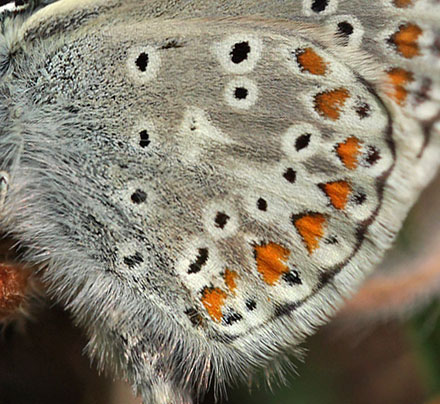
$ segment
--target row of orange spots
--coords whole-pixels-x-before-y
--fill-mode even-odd
[[[331,90],[326,92],[320,93],[315,96],[315,108],[318,113],[322,116],[329,119],[333,120],[337,120],[340,116],[341,110],[344,106],[346,101],[350,96],[349,91],[343,87],[339,89]]]
[[[336,152],[344,165],[349,169],[352,170],[356,169],[358,165],[358,158],[361,152],[361,143],[356,137],[352,136],[352,137],[347,138],[345,142],[339,143],[336,147]]]
[[[394,5],[399,8],[406,8],[412,5],[414,5],[413,4],[415,0],[394,0]]]
[[[399,30],[390,37],[390,41],[395,45],[398,52],[404,57],[410,59],[420,55],[420,50],[417,41],[419,37],[423,32],[421,28],[415,24],[407,23],[399,27]]]
[[[413,74],[401,68],[393,68],[387,72],[390,81],[393,86],[392,90],[388,91],[388,96],[390,97],[400,105],[403,105],[407,98],[408,92],[405,88],[407,84],[413,81]]]
[[[330,200],[331,204],[338,210],[344,210],[348,202],[349,196],[352,190],[351,187],[347,181],[337,181],[328,183],[322,185],[322,189]]]
[[[220,322],[222,318],[222,308],[227,297],[227,293],[219,288],[207,287],[203,291],[201,300],[210,317],[216,322]]]
[[[317,213],[311,213],[298,217],[293,220],[293,223],[306,245],[307,249],[310,255],[318,248],[319,242],[322,238],[324,234],[324,229],[326,222],[324,215]]]
[[[272,242],[267,244],[255,246],[257,270],[262,276],[264,282],[271,286],[278,282],[282,275],[290,271],[287,265],[287,261],[290,254],[289,250],[275,243]]]
[[[298,50],[296,55],[297,61],[302,71],[305,71],[311,74],[316,75],[325,75],[327,68],[327,64],[322,57],[317,54],[312,48],[307,48]]]

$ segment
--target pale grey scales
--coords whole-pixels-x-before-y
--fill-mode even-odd
[[[128,380],[148,403],[188,403],[212,383],[222,385],[277,360],[325,322],[373,268],[393,240],[409,208],[437,170],[440,154],[440,5],[438,0],[412,0],[174,1],[59,0],[50,5],[34,2],[20,11],[3,14],[0,41],[0,170],[4,171],[0,217],[0,231],[20,243],[23,261],[43,266],[42,275],[56,299],[64,304],[88,333],[90,356],[119,376]]]

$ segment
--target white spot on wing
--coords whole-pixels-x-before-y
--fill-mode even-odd
[[[127,65],[127,69],[130,77],[135,81],[140,84],[146,83],[156,77],[157,74],[160,67],[160,58],[159,54],[156,49],[151,46],[135,46],[129,50],[128,54]],[[139,57],[144,54],[148,59],[144,70],[140,69],[137,63]]]
[[[228,105],[234,108],[242,109],[246,110],[255,104],[258,98],[258,89],[256,84],[252,80],[242,77],[230,81],[226,87],[225,92],[225,99]]]
[[[262,47],[262,43],[260,39],[252,35],[240,33],[232,35],[225,40],[219,43],[216,43],[213,50],[221,65],[227,72],[237,74],[243,74],[251,72],[255,67],[261,55]],[[238,63],[234,63],[232,57],[235,45],[244,43],[247,43],[250,49],[246,56],[246,58]]]

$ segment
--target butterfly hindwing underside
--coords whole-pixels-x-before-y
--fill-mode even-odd
[[[43,266],[43,276],[56,298],[68,307],[90,336],[89,351],[100,363],[130,381],[149,403],[190,402],[193,390],[205,391],[213,377],[220,385],[280,357],[287,349],[298,345],[333,313],[378,261],[392,241],[413,201],[435,172],[439,159],[440,8],[437,0],[320,1],[316,0],[268,2],[156,1],[83,1],[59,0],[31,14],[28,10],[12,13],[2,21],[0,96],[1,113],[0,168],[11,178],[0,216],[1,232],[11,234],[22,247],[23,260]]]

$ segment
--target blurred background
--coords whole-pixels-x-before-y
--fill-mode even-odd
[[[242,385],[228,390],[227,396],[220,400],[222,404],[252,403],[279,404],[301,403],[337,404],[440,404],[440,177],[426,191],[409,216],[395,246],[379,270],[370,278],[362,289],[331,323],[307,341],[305,347],[308,352],[304,363],[293,358],[296,370],[289,375],[287,386],[274,382],[271,391],[262,379],[257,378],[252,387]],[[99,375],[82,351],[86,341],[80,330],[72,326],[69,316],[58,307],[49,304],[34,313],[33,319],[23,324],[5,327],[0,338],[0,404],[135,404],[141,401],[132,396],[128,386]],[[208,393],[202,404],[214,403],[213,393]]]

